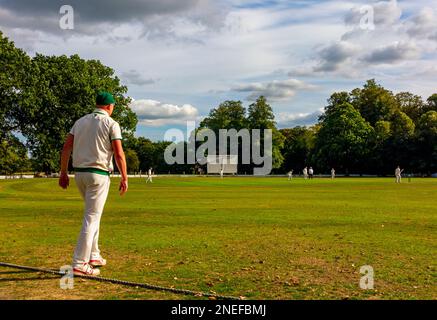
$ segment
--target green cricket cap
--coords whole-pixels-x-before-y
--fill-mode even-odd
[[[99,92],[96,98],[96,105],[102,105],[102,106],[111,104],[115,104],[115,100],[112,94],[108,92],[104,91],[100,92]]]

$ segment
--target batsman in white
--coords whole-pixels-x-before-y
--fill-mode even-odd
[[[397,168],[395,170],[396,183],[401,183],[401,175],[404,170],[403,168],[401,171],[400,166],[397,166]]]
[[[288,180],[292,180],[293,176],[293,170],[292,170],[288,172]]]
[[[114,153],[117,166],[121,174],[121,181],[119,187],[120,195],[124,194],[128,189],[127,167],[121,141],[122,137],[119,124],[111,118],[115,103],[113,96],[107,92],[102,92],[97,95],[96,102],[97,108],[90,114],[86,115],[75,122],[67,137],[62,151],[61,162],[61,169],[59,184],[64,190],[69,186],[68,167],[70,156],[72,151],[73,164],[76,184],[85,203],[82,227],[73,258],[73,273],[77,275],[89,275],[96,276],[100,274],[98,267],[106,265],[106,260],[101,256],[98,244],[100,221],[109,190],[110,182],[110,167]]]
[[[335,170],[333,167],[331,170],[331,179],[334,179],[335,177]]]

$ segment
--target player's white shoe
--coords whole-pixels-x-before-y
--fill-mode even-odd
[[[100,275],[100,270],[98,269],[94,269],[90,264],[86,263],[85,262],[82,266],[73,268],[73,274],[76,275],[81,275],[96,276]]]
[[[97,259],[91,259],[89,262],[89,264],[93,267],[101,267],[106,265],[106,259],[105,259],[101,257]]]

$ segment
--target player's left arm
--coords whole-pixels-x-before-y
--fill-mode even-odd
[[[64,189],[65,189],[69,186],[68,167],[70,156],[73,149],[74,141],[74,135],[73,135],[69,133],[64,144],[61,156],[61,169],[59,181],[59,186]]]

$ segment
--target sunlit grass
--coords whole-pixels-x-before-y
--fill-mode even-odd
[[[315,179],[309,182],[302,179],[268,178],[157,177],[152,184],[145,184],[145,179],[130,179],[130,191],[123,197],[117,195],[117,179],[113,179],[101,226],[101,249],[109,264],[101,271],[104,276],[196,290],[213,291],[224,294],[260,299],[364,299],[371,298],[394,299],[436,298],[435,275],[437,208],[437,179],[413,179],[411,183],[394,184],[394,179],[364,178]],[[54,179],[0,181],[0,261],[55,268],[71,263],[72,252],[81,226],[82,201],[72,179],[68,191],[61,190]],[[79,283],[71,292],[58,289],[43,291],[48,282],[58,280],[45,280],[38,287],[29,281],[0,281],[0,294],[10,298],[30,298],[34,295],[45,298],[76,297],[110,299],[119,298],[139,298],[174,299],[175,295],[133,289],[127,290],[115,285],[106,286],[104,290],[86,283]],[[359,288],[361,265],[371,265],[375,272],[375,290],[363,290]]]

